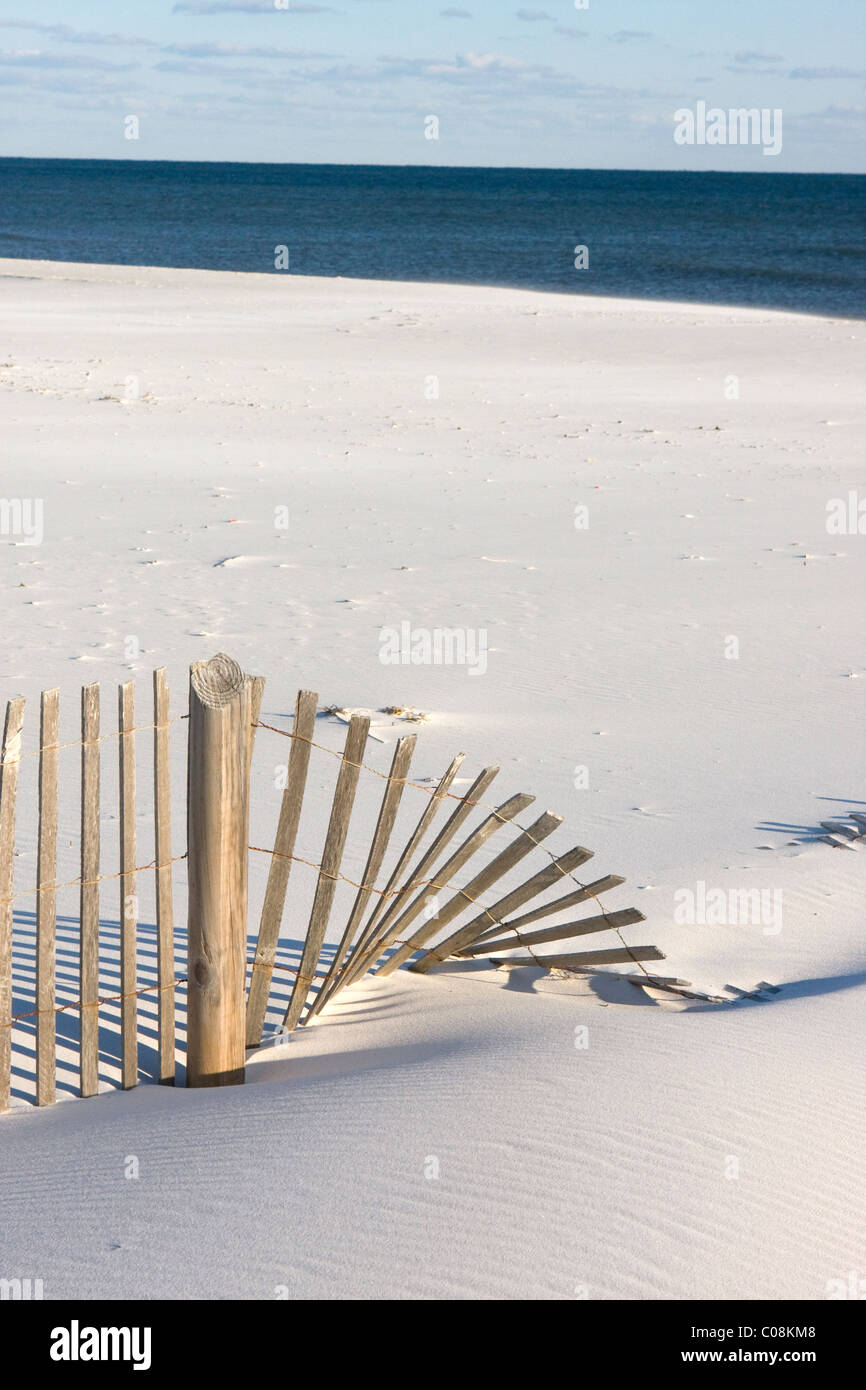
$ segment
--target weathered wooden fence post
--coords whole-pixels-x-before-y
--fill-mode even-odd
[[[193,663],[190,674],[188,797],[188,978],[187,1084],[192,1087],[232,1085],[245,1081],[245,988],[251,688],[238,663],[221,653],[206,662]]]

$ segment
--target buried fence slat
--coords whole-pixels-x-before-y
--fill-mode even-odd
[[[15,822],[16,800],[25,700],[20,697],[7,703],[0,766],[0,1114],[9,1109],[11,1085],[12,1001],[12,944]]]
[[[100,688],[97,683],[81,688],[81,805],[79,973],[80,1027],[79,1090],[81,1097],[93,1096],[98,1093],[99,901],[100,841]]]
[[[504,802],[475,829],[436,873],[435,880],[426,885],[389,929],[388,935],[379,947],[379,953],[399,939],[402,933],[436,897],[437,893],[443,889],[466,862],[478,851],[497,830],[507,823],[534,801],[534,796],[530,794],[516,794]],[[383,964],[376,973],[390,974],[389,961]]]
[[[434,840],[395,895],[380,920],[374,935],[362,953],[353,955],[350,969],[347,973],[345,983],[352,983],[371,966],[400,934],[395,919],[410,893],[428,878],[431,870],[449,843],[499,772],[499,766],[491,766],[482,770]]]
[[[576,846],[554,860],[528,880],[510,892],[443,941],[439,943],[415,963],[416,973],[427,973],[423,970],[417,968],[431,956],[430,966],[460,953],[466,947],[503,929],[508,914],[551,886],[593,857],[592,852],[581,846]],[[495,922],[494,927],[489,925],[492,918]]]
[[[59,730],[59,689],[54,689],[41,694],[38,805],[39,820],[37,865],[36,1060],[37,1105],[54,1104],[56,1094],[56,925],[58,758]]]
[[[379,934],[382,926],[377,924],[390,901],[395,885],[410,862],[428,827],[438,811],[440,802],[444,799],[465,757],[464,753],[459,753],[452,761],[432,794],[409,840],[400,855],[397,862],[364,927],[348,961],[341,984],[350,984],[364,970],[369,959],[367,952]]]
[[[297,696],[287,774],[261,917],[258,938],[249,989],[246,1014],[246,1047],[258,1046],[261,1040],[280,928],[305,789],[318,704],[318,694],[302,689]]]
[[[478,897],[515,866],[543,840],[561,825],[563,817],[547,811],[525,830],[466,885],[455,893],[448,902],[386,961],[377,973],[381,976],[389,975],[427,943],[438,931],[447,926],[469,906],[475,906]]]
[[[121,1081],[124,1090],[137,1085],[137,964],[136,960],[138,908],[136,898],[136,783],[134,717],[134,682],[128,682],[118,687],[119,770],[120,904],[120,971],[122,1056]]]
[[[821,827],[833,833],[843,836],[848,839],[859,839],[863,831],[856,830],[852,827],[837,822],[825,821],[820,822]]]
[[[336,977],[346,955],[373,890],[390,838],[405,786],[405,782],[417,740],[417,735],[408,735],[398,740],[395,750],[370,849],[359,889],[343,934],[325,979],[310,1009],[310,1017],[317,1014],[328,998],[340,988],[340,982]]]
[[[536,908],[509,922],[508,926],[510,930],[520,929],[533,922],[586,901],[623,884],[627,880],[617,875],[609,875],[585,885],[579,889],[549,903]],[[492,927],[479,935],[476,940],[480,942],[495,936],[499,927]]]
[[[187,809],[188,857],[188,999],[187,1086],[218,1087],[242,1084],[245,1078],[245,999],[248,878],[250,685],[236,661],[222,653],[191,665],[189,687],[189,767]]]
[[[644,914],[636,909],[630,908],[586,918],[522,935],[516,932],[512,938],[499,938],[494,941],[485,941],[462,951],[465,957],[488,954],[518,945],[527,947],[558,940],[564,940],[611,929],[618,929],[645,920]],[[514,932],[510,924],[504,924],[504,930]]]
[[[498,966],[540,966],[553,969],[573,969],[578,970],[599,965],[664,960],[665,956],[656,946],[635,946],[626,948],[614,948],[563,955],[537,957],[506,957],[492,962]]]
[[[154,819],[157,955],[159,1080],[161,1084],[174,1084],[175,1064],[174,936],[171,837],[170,746],[170,701],[165,668],[153,671],[154,721]]]
[[[350,722],[339,772],[325,844],[304,946],[289,1005],[284,1016],[284,1026],[290,1031],[298,1024],[312,983],[329,919],[360,771],[360,766],[369,733],[370,716],[353,715]]]

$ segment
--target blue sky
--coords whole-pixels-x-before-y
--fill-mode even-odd
[[[63,157],[582,167],[695,168],[866,172],[866,4],[861,0],[719,0],[590,0],[584,9],[571,0],[427,2],[423,0],[287,0],[218,0],[0,0],[0,154]],[[700,101],[710,106],[782,109],[784,135],[781,155],[769,159],[755,146],[676,145],[673,112]],[[428,116],[437,116],[439,139],[424,138]],[[130,115],[138,118],[138,140],[124,137]]]

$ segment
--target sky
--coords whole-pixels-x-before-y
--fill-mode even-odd
[[[601,0],[539,0],[523,7],[512,0],[467,0],[455,5],[427,0],[77,0],[0,0],[0,156],[597,168],[866,172],[866,3],[862,0]],[[674,112],[698,109],[699,102],[726,110],[740,106],[781,113],[781,153],[766,155],[763,144],[676,143]]]

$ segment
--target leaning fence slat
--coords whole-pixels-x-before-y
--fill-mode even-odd
[[[417,740],[417,735],[410,735],[398,740],[394,754],[370,849],[359,889],[342,936],[322,986],[310,1008],[310,1018],[317,1013],[331,995],[340,988],[340,981],[336,977],[351,944],[374,887],[386,851],[405,786],[405,782]]]
[[[527,794],[517,794],[504,802],[475,829],[436,873],[435,880],[426,885],[389,929],[388,937],[379,947],[380,952],[398,940],[419,914],[432,904],[438,894],[462,867],[487,841],[496,832],[534,801],[534,796]],[[378,973],[390,974],[390,961],[381,966]],[[435,920],[431,932],[439,925]]]
[[[576,846],[554,860],[528,880],[479,914],[463,927],[438,944],[415,964],[416,973],[419,966],[431,956],[430,965],[459,953],[463,948],[502,930],[508,915],[533,897],[546,890],[592,857],[592,852],[581,846]],[[491,918],[496,923],[490,927]]]
[[[599,965],[664,960],[665,956],[656,946],[635,946],[626,948],[616,948],[563,955],[545,956],[534,959],[530,957],[509,957],[494,961],[497,966],[543,966],[551,969],[580,970]]]
[[[377,924],[385,909],[390,906],[396,885],[400,880],[406,866],[411,862],[416,850],[449,790],[465,757],[464,753],[459,753],[453,760],[439,782],[398,860],[363,929],[347,964],[342,983],[350,984],[365,967],[366,952],[378,934]]]
[[[479,774],[409,876],[396,893],[380,920],[373,936],[363,952],[353,955],[350,969],[346,975],[345,983],[349,985],[374,964],[385,949],[390,946],[399,934],[394,920],[413,890],[427,879],[432,869],[460,827],[471,813],[499,772],[499,766],[489,766]]]
[[[570,939],[610,929],[619,929],[645,920],[644,914],[636,909],[630,908],[595,916],[525,934],[517,932],[508,924],[504,924],[504,930],[512,932],[511,936],[481,943],[464,951],[463,956],[487,955],[516,945],[531,947],[551,941]]]
[[[41,693],[38,811],[39,819],[37,869],[36,1056],[36,1080],[37,1104],[41,1106],[54,1103],[56,1096],[56,921],[58,766],[59,724],[59,689]]]
[[[137,1000],[135,994],[137,979],[136,948],[137,922],[136,881],[135,869],[136,859],[136,795],[134,713],[134,682],[120,685],[118,694],[120,830],[120,946],[122,1064],[122,1085],[125,1090],[137,1085]]]
[[[100,840],[100,688],[97,683],[83,688],[81,694],[81,861],[79,975],[80,1031],[79,1091],[82,1097],[92,1096],[98,1093],[99,904]]]
[[[12,945],[15,818],[16,800],[25,700],[19,697],[7,703],[0,767],[0,1114],[9,1109],[11,1085],[12,995]]]
[[[312,909],[301,959],[289,1005],[284,1018],[285,1026],[290,1032],[299,1022],[314,975],[329,919],[360,771],[360,765],[368,737],[370,722],[369,716],[354,715],[351,719],[339,772]]]
[[[165,669],[161,668],[153,672],[154,714],[154,817],[157,951],[159,1079],[161,1084],[173,1084],[175,1077],[175,1034],[174,943],[171,838],[170,747],[170,701]]]
[[[508,923],[509,930],[521,929],[525,926],[588,900],[597,898],[602,894],[622,885],[627,880],[617,875],[609,875],[583,886],[579,889],[549,903],[534,909]],[[499,929],[498,925],[482,932],[476,940],[480,942],[496,935]]]
[[[484,892],[514,867],[542,841],[562,824],[562,816],[547,811],[540,817],[476,875],[463,889],[458,890],[446,904],[388,959],[378,972],[380,976],[388,976],[426,944],[440,930],[446,927],[469,906],[474,905]]]
[[[286,781],[269,872],[247,1002],[246,1023],[246,1046],[253,1047],[260,1043],[267,1006],[273,968],[305,789],[318,704],[318,694],[303,689],[297,695]]]

